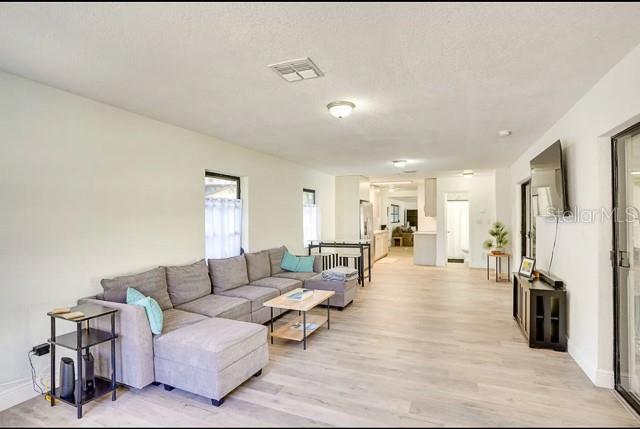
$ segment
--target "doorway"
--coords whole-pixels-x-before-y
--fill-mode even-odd
[[[614,213],[612,262],[614,266],[614,360],[615,389],[640,413],[640,213],[638,209],[640,205],[640,123],[612,138],[613,202]]]
[[[446,211],[447,233],[447,258],[448,262],[457,263],[469,262],[469,199],[465,196],[453,196],[447,199]]]
[[[525,257],[535,258],[535,220],[531,190],[531,181],[529,180],[521,184],[521,227],[520,231],[521,237],[521,256]]]

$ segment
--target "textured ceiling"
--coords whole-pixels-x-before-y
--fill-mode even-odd
[[[556,121],[617,62],[640,42],[640,4],[609,4],[457,4],[280,3],[276,4],[4,4],[0,4],[0,69],[161,120],[337,174],[360,174],[382,177],[397,173],[390,160],[410,159],[405,170],[418,170],[419,174],[447,170],[504,167]],[[310,56],[327,76],[290,85],[265,66],[269,63]],[[339,121],[328,114],[324,105],[336,99],[352,100],[358,106],[351,117]],[[513,129],[514,135],[503,140],[495,136],[497,129]]]

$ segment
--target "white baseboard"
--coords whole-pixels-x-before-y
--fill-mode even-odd
[[[16,382],[16,384],[0,392],[0,411],[2,411],[28,400],[39,395],[33,389],[32,380],[29,378]]]
[[[614,388],[614,374],[612,370],[606,370],[598,369],[596,373],[596,380],[594,384],[600,387],[612,389]]]
[[[569,339],[568,342],[568,352],[569,354],[592,382],[595,386],[612,389],[614,386],[614,375],[612,370],[606,370],[600,369],[583,354]]]

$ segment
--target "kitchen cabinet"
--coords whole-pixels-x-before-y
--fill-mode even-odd
[[[385,230],[379,231],[374,231],[374,262],[388,255],[389,249],[389,232]]]

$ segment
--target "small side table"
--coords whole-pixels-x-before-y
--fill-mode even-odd
[[[47,313],[51,320],[51,337],[49,341],[51,348],[51,389],[49,393],[51,398],[51,405],[53,408],[56,399],[76,407],[78,420],[82,417],[82,406],[108,393],[112,393],[112,401],[116,401],[116,366],[115,341],[118,336],[115,332],[115,314],[119,310],[93,304],[85,304],[71,308],[72,312],[79,311],[84,313],[84,317],[72,320],[65,319],[59,314]],[[92,390],[84,391],[82,387],[83,358],[82,351],[91,347],[111,341],[111,379],[95,376],[95,386]],[[77,352],[76,369],[75,393],[73,398],[64,398],[56,393],[56,364],[55,351],[57,345]],[[88,320],[111,315],[111,332],[90,328]],[[63,320],[76,323],[76,331],[56,337],[56,319]],[[86,321],[86,328],[82,327]]]
[[[403,245],[403,237],[397,236],[392,236],[392,242],[394,247],[402,247]],[[398,243],[400,244],[396,244],[396,240]]]
[[[507,257],[507,281],[509,281],[508,276],[511,264],[510,262],[511,254],[507,253],[495,254],[487,253],[487,280],[489,280],[490,272],[490,258],[493,257],[496,259],[495,266],[495,273],[496,271],[495,281],[497,282],[501,280],[502,268],[502,264],[501,262],[503,257]]]

